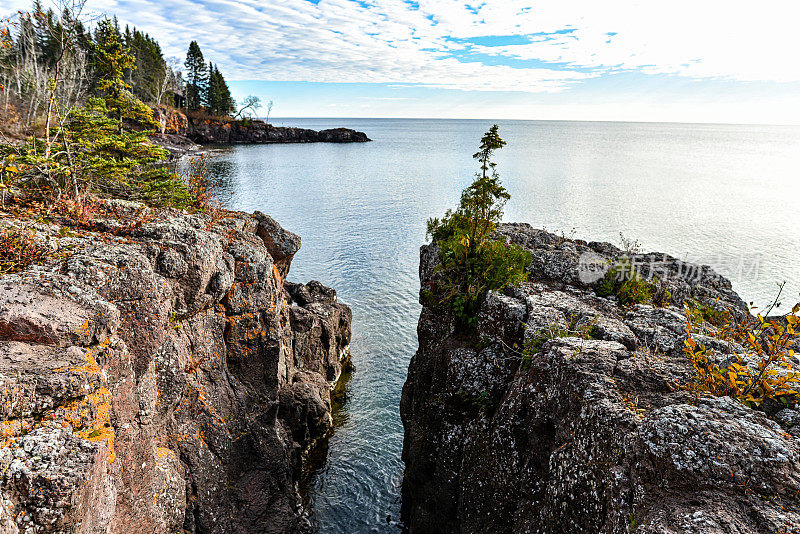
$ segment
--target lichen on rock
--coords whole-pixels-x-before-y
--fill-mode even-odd
[[[98,218],[88,229],[64,232],[57,221],[39,224],[37,232],[70,252],[17,274],[0,277],[0,383],[2,387],[0,467],[0,529],[4,532],[294,532],[308,529],[296,488],[305,449],[331,429],[330,391],[348,357],[351,309],[335,300],[335,292],[318,283],[290,284],[285,279],[301,239],[266,216],[224,212],[220,218],[171,210],[150,211],[142,206],[111,202],[119,216]],[[295,300],[289,290],[304,297]]]
[[[800,449],[791,433],[800,419],[793,407],[778,412],[773,419],[730,398],[697,398],[681,387],[695,374],[682,350],[686,336],[682,301],[693,299],[742,315],[749,312],[728,281],[707,267],[686,265],[666,255],[636,255],[643,269],[658,269],[671,299],[661,307],[645,304],[622,306],[616,299],[599,297],[581,269],[587,257],[596,265],[609,265],[626,254],[612,245],[569,240],[522,224],[503,224],[495,237],[525,247],[532,255],[528,281],[501,294],[489,294],[478,314],[477,337],[456,332],[452,312],[443,306],[431,307],[423,297],[418,329],[420,347],[411,361],[400,404],[405,433],[404,446],[403,516],[410,533],[724,533],[800,532]],[[433,244],[421,249],[420,276],[423,288],[436,276],[437,251]],[[710,347],[715,341],[701,336]]]

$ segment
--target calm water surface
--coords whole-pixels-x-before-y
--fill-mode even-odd
[[[318,280],[333,287],[354,312],[352,354],[357,370],[347,385],[345,403],[336,416],[337,427],[325,461],[312,476],[308,486],[318,533],[398,532],[402,427],[397,406],[409,359],[416,349],[418,247],[424,242],[426,220],[457,204],[460,192],[471,180],[477,166],[471,156],[491,121],[336,119],[275,119],[272,123],[321,129],[343,125],[366,132],[373,143],[242,146],[216,153],[210,169],[221,185],[220,199],[229,208],[269,213],[290,230],[302,235],[302,248],[293,262],[290,278],[294,281]],[[765,126],[499,121],[501,136],[509,143],[496,157],[501,177],[512,196],[504,218],[589,240],[605,240],[620,245],[620,232],[649,249],[711,265],[730,277],[745,300],[762,304],[775,294],[776,283],[786,280],[786,304],[800,293],[800,210],[800,128]]]

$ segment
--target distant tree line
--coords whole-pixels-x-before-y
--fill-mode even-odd
[[[208,208],[204,177],[181,177],[167,164],[168,152],[150,140],[160,125],[156,120],[151,106],[168,101],[172,95],[182,97],[186,88],[176,67],[165,61],[161,48],[153,38],[133,27],[122,30],[115,17],[86,21],[82,16],[83,0],[63,0],[55,9],[45,11],[37,0],[30,12],[20,12],[0,24],[0,210],[8,203],[48,214],[58,213],[80,224],[89,224],[98,197],[131,199],[153,204],[200,210]],[[193,89],[200,88],[197,105],[208,111],[230,113],[234,106],[226,84],[217,66],[201,64],[204,72],[192,72]]]

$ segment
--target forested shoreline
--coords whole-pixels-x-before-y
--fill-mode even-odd
[[[152,142],[151,137],[160,127],[153,114],[153,108],[170,109],[195,117],[231,120],[238,108],[219,66],[206,60],[196,40],[190,43],[185,61],[166,57],[158,41],[145,31],[121,24],[115,16],[94,17],[85,12],[85,0],[58,0],[47,10],[40,0],[35,0],[29,11],[20,11],[0,21],[0,191],[3,208],[10,202],[25,205],[39,204],[48,209],[83,213],[94,196],[125,198],[162,206],[205,209],[204,177],[191,172],[182,177],[161,163],[168,159],[167,152]],[[248,97],[236,117],[255,112],[260,105],[257,97]]]
[[[96,19],[84,14],[84,1],[63,1],[58,4],[59,10],[45,9],[40,0],[35,0],[30,10],[0,21],[0,86],[2,90],[2,119],[6,135],[45,127],[48,111],[62,114],[85,100],[88,95],[97,94],[101,74],[101,55],[111,38],[120,43],[130,58],[122,70],[122,77],[134,97],[149,105],[168,105],[214,116],[229,116],[236,112],[236,104],[218,64],[206,60],[196,40],[191,42],[183,65],[178,58],[165,56],[158,41],[146,32],[134,27],[122,26],[116,17]]]

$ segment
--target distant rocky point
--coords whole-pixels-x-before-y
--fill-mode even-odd
[[[254,144],[326,142],[331,143],[350,143],[371,141],[365,133],[346,128],[337,128],[318,131],[304,128],[284,127],[275,127],[261,120],[247,119],[236,120],[229,118],[208,117],[188,115],[180,111],[162,106],[154,108],[154,117],[160,126],[160,131],[156,138],[159,143],[172,152],[185,150],[187,143],[194,143],[202,145],[221,144]]]

